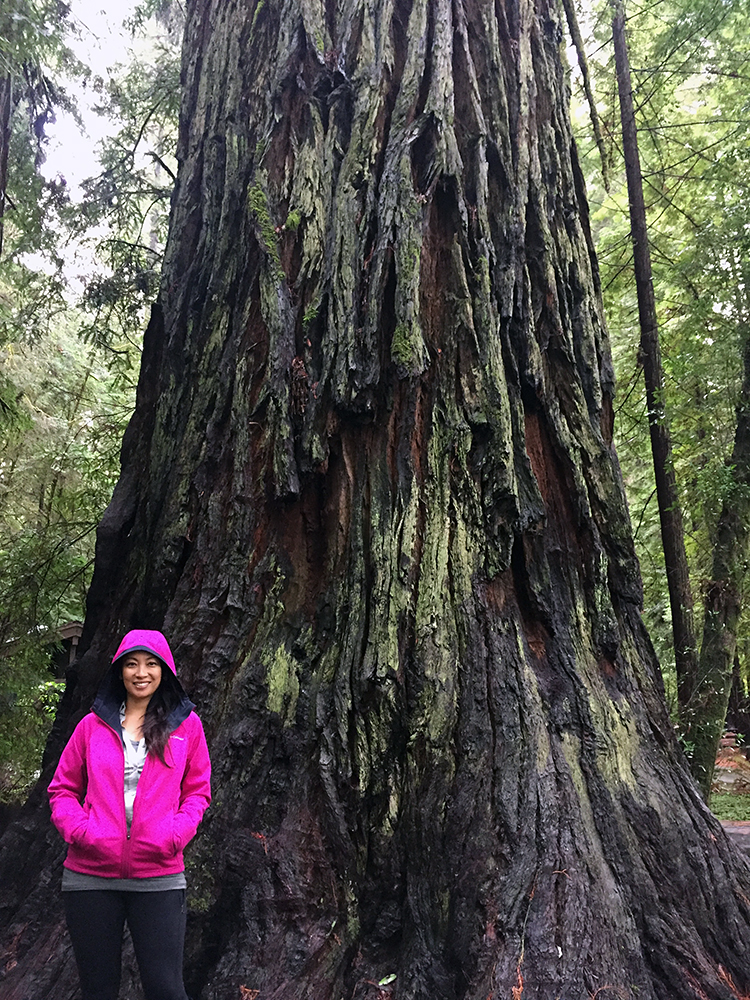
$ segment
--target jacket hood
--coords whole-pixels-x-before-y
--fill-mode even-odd
[[[121,669],[118,661],[129,652],[144,651],[157,656],[168,670],[162,672],[162,684],[167,684],[172,690],[172,699],[174,703],[169,714],[169,723],[171,731],[177,728],[188,716],[195,706],[189,698],[177,678],[174,658],[166,638],[161,632],[152,630],[131,630],[123,638],[108,670],[103,679],[92,708],[93,712],[119,734],[120,728],[120,709],[125,693],[121,676]]]
[[[171,669],[172,673],[176,675],[176,669],[173,655],[165,637],[161,632],[153,630],[131,630],[123,638],[113,658],[113,664],[121,657],[128,653],[138,651],[145,651],[156,656]]]

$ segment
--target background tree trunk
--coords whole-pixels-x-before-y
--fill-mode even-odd
[[[4,218],[6,207],[6,193],[8,178],[8,164],[11,133],[10,124],[12,101],[12,79],[10,74],[0,75],[0,255],[2,255],[4,224]]]
[[[691,730],[694,747],[692,754],[692,769],[707,800],[709,796],[719,742],[723,732],[732,688],[738,628],[742,608],[750,547],[750,337],[746,336],[743,355],[743,381],[736,411],[737,419],[731,463],[733,487],[724,501],[717,528],[713,554],[712,576],[706,587],[704,624],[699,667],[700,685],[695,694],[691,708]]]
[[[651,444],[672,624],[680,719],[687,738],[694,739],[693,710],[699,686],[698,654],[694,623],[694,609],[685,544],[681,505],[678,493],[672,455],[671,435],[664,398],[664,379],[652,275],[651,258],[633,99],[630,66],[625,28],[625,10],[623,0],[613,0],[613,37],[623,140],[623,153],[626,170],[640,330],[640,360],[643,366]]]
[[[571,136],[557,6],[436,0],[281,4],[197,0],[188,8],[179,173],[160,300],[146,334],[136,412],[123,444],[123,474],[101,527],[80,659],[49,747],[49,763],[91,697],[120,633],[129,626],[164,627],[207,728],[215,767],[215,802],[190,855],[189,984],[201,1000],[382,998],[619,997],[729,1000],[750,981],[750,875],[700,798],[671,732],[657,665],[639,615],[640,583],[611,435],[613,386],[582,184]],[[56,897],[62,849],[46,823],[42,786],[0,843],[3,996],[64,997],[74,979]]]

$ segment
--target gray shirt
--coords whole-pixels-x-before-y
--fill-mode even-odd
[[[120,720],[124,754],[124,797],[127,828],[130,832],[133,816],[133,808],[138,782],[144,766],[147,752],[145,737],[134,741],[124,728],[125,710],[125,703],[123,702],[120,708]]]

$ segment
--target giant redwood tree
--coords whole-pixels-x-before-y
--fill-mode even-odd
[[[670,730],[657,664],[639,614],[640,583],[611,435],[613,384],[583,190],[568,118],[559,8],[545,0],[191,0],[186,31],[179,173],[160,297],[146,334],[136,412],[124,441],[122,476],[101,526],[81,657],[70,679],[48,757],[88,705],[120,632],[131,626],[162,627],[173,641],[183,677],[205,720],[215,765],[215,802],[190,857],[189,984],[200,1000],[436,1000],[638,998],[731,1000],[750,990],[750,873],[701,801]],[[74,996],[73,973],[56,892],[63,846],[47,824],[43,778],[27,807],[1,840],[2,996],[8,1000]]]

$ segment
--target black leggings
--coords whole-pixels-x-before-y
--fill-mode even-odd
[[[188,1000],[183,983],[182,973],[186,910],[184,889],[144,892],[133,892],[103,889],[63,892],[67,923],[80,976],[83,1000],[117,1000],[121,974],[121,954],[124,923],[129,927],[146,1000]]]

